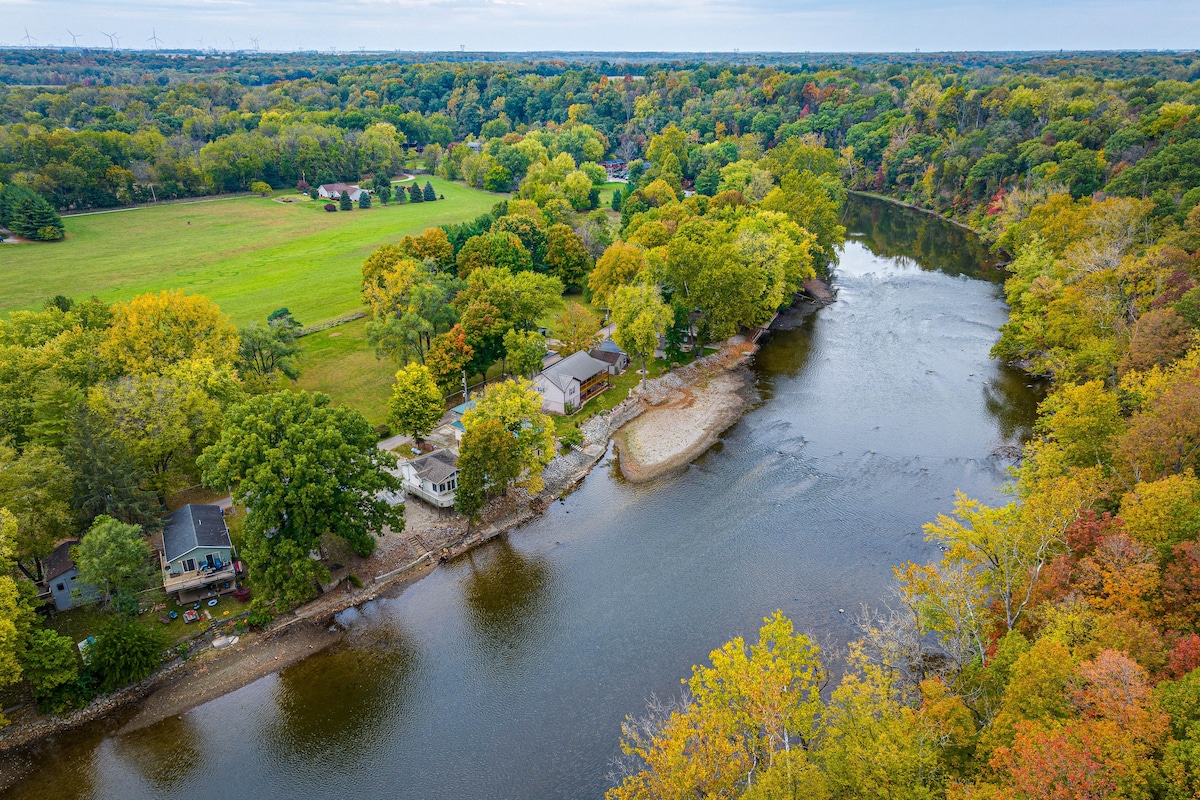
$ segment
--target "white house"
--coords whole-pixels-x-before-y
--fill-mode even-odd
[[[332,183],[318,186],[318,193],[321,198],[339,200],[344,192],[349,192],[351,201],[359,202],[364,193],[369,193],[367,189],[363,189],[356,185],[351,185],[343,183]]]
[[[405,490],[438,508],[448,508],[454,505],[458,473],[456,456],[448,449],[434,451],[409,461],[402,461],[400,465],[402,485]]]
[[[535,387],[543,398],[542,409],[551,413],[564,414],[571,413],[608,386],[606,380],[609,370],[609,364],[581,351],[565,358],[542,371],[535,379]]]

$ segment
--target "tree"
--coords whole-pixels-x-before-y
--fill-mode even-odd
[[[37,617],[30,591],[21,587],[33,587],[27,582],[18,583],[11,575],[15,563],[10,543],[16,532],[17,522],[6,509],[0,507],[0,688],[16,682],[22,677],[20,658]],[[0,727],[8,721],[0,713]]]
[[[4,211],[0,216],[0,224],[25,238],[42,241],[54,241],[64,238],[64,227],[61,218],[50,203],[40,195],[22,187],[11,184],[0,190],[0,206]]]
[[[455,509],[469,518],[469,524],[478,521],[480,512],[490,497],[502,493],[519,478],[522,470],[518,442],[500,419],[483,419],[470,426],[464,434],[457,464],[459,472],[455,500]]]
[[[371,200],[371,195],[365,190],[360,194],[359,205],[359,209],[370,209],[372,201]]]
[[[93,519],[101,515],[107,515],[126,523],[145,525],[157,516],[160,506],[152,492],[142,489],[149,481],[149,473],[141,468],[121,439],[104,422],[100,415],[82,407],[72,416],[69,439],[64,447],[63,456],[73,467],[73,506],[83,522],[89,525]]]
[[[237,362],[239,341],[236,328],[210,299],[197,295],[186,295],[182,290],[139,295],[127,302],[114,304],[112,322],[105,341],[101,344],[101,355],[118,374],[142,374],[160,372],[167,367],[185,360],[208,358],[217,366]]]
[[[650,719],[628,718],[622,728],[622,758],[616,763],[625,780],[606,794],[607,800],[645,800],[668,797],[740,797],[744,788],[758,782],[759,772],[774,762],[785,771],[790,767],[812,775],[799,755],[816,741],[822,707],[820,693],[825,677],[818,648],[808,637],[795,633],[791,622],[780,611],[765,619],[757,642],[749,645],[739,636],[710,654],[711,666],[695,666],[688,684],[692,699],[664,708],[652,700]]]
[[[221,427],[222,402],[206,392],[203,384],[194,380],[194,375],[149,374],[125,377],[90,390],[88,404],[90,413],[97,415],[109,432],[119,439],[141,469],[149,475],[149,484],[163,504],[171,492],[183,485],[193,469],[195,456],[216,437]],[[200,369],[206,370],[212,363],[205,361]],[[225,375],[232,381],[232,372],[227,370]]]
[[[434,338],[426,357],[426,364],[439,388],[446,393],[461,385],[463,372],[472,361],[474,350],[467,342],[466,331],[457,323],[451,330]]]
[[[109,618],[97,635],[95,643],[91,647],[91,668],[101,678],[101,690],[106,693],[148,677],[161,663],[163,651],[166,645],[166,637],[160,629],[141,624],[137,619],[118,615]]]
[[[490,386],[476,402],[476,407],[466,412],[463,418],[464,429],[469,433],[473,425],[486,420],[498,420],[515,442],[514,457],[518,466],[517,473],[508,482],[512,485],[525,487],[532,496],[543,489],[542,472],[555,455],[554,425],[548,416],[541,412],[542,397],[528,380],[515,379]]]
[[[382,204],[387,205],[392,196],[391,179],[385,174],[376,174],[373,179],[372,184],[372,188]]]
[[[406,434],[418,439],[433,430],[445,412],[445,403],[430,371],[425,365],[409,364],[396,372],[396,380],[388,406],[387,421],[393,432]]]
[[[635,278],[646,266],[644,251],[641,247],[621,242],[615,242],[605,250],[603,255],[599,258],[589,276],[588,285],[595,302],[604,306],[611,306],[613,296],[620,287],[631,284]]]
[[[342,191],[339,196],[338,206],[340,211],[349,211],[353,210],[353,202],[349,191]]]
[[[617,324],[613,336],[615,343],[628,353],[641,359],[642,365],[642,384],[644,388],[647,372],[647,362],[654,354],[658,346],[659,338],[673,321],[673,315],[669,307],[662,301],[658,287],[640,285],[623,287],[617,290],[612,302],[613,321]]]
[[[598,343],[600,326],[594,315],[587,308],[576,302],[569,302],[563,312],[556,316],[554,322],[554,336],[558,343],[557,352],[564,357],[580,351],[589,351]]]
[[[30,637],[26,650],[22,657],[23,678],[31,685],[35,697],[42,699],[48,697],[61,686],[75,681],[79,674],[79,658],[74,640],[49,629],[36,630]]]
[[[387,470],[395,464],[394,457],[378,449],[373,429],[357,410],[331,406],[328,396],[288,390],[250,398],[228,410],[219,440],[204,451],[198,460],[206,486],[231,489],[234,502],[248,506],[242,554],[250,569],[251,581],[267,595],[289,604],[312,593],[311,578],[329,574],[320,563],[304,563],[323,535],[330,534],[345,539],[356,554],[367,556],[374,550],[374,535],[382,535],[385,526],[396,532],[403,530],[403,508],[390,506],[380,493],[399,490],[399,481]]]
[[[261,181],[253,181],[250,185],[250,191],[255,194],[265,197],[269,196],[272,191],[272,187],[268,183]]]
[[[408,187],[408,192],[411,203],[418,203],[423,202],[425,198],[421,189],[415,182]]]
[[[466,280],[473,272],[483,269],[502,267],[514,273],[532,269],[532,258],[517,236],[507,232],[497,231],[470,238],[459,252],[456,258],[458,277]]]
[[[295,382],[300,373],[295,360],[301,348],[295,339],[295,327],[288,316],[286,322],[268,323],[265,327],[252,323],[239,329],[239,371],[245,381],[253,376],[258,387],[265,389],[279,374]]]
[[[71,532],[74,522],[70,507],[72,474],[62,456],[56,451],[40,445],[28,446],[21,455],[10,445],[0,440],[0,508],[7,508],[16,522],[16,528],[7,541],[13,555],[28,577],[40,577],[39,559],[50,554],[57,543]]]
[[[504,337],[503,341],[508,369],[512,374],[529,379],[540,370],[543,359],[547,352],[545,338],[539,333],[535,331],[522,331],[510,330]]]
[[[432,186],[431,182],[426,181],[423,193],[423,201],[436,201],[438,198],[436,193]]]
[[[591,257],[581,237],[566,224],[558,224],[550,227],[546,234],[545,257],[545,266],[550,274],[560,279],[566,287],[582,287],[591,265]]]
[[[103,592],[108,603],[120,595],[131,595],[149,586],[149,569],[153,552],[143,539],[141,526],[124,524],[110,517],[98,516],[79,544],[71,548],[71,556],[79,571],[79,579],[83,584],[96,586]]]

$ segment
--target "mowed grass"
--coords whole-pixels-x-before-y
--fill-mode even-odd
[[[376,359],[375,350],[366,340],[366,319],[361,319],[324,331],[320,331],[301,338],[300,377],[296,388],[326,393],[337,403],[356,409],[374,426],[385,422],[387,401],[390,397],[397,367],[393,359]]]
[[[365,257],[380,245],[434,226],[467,220],[487,211],[504,197],[434,178],[430,182],[445,200],[417,204],[403,203],[335,213],[323,212],[321,202],[285,204],[270,198],[248,197],[64,218],[67,238],[59,243],[4,246],[0,253],[0,315],[19,309],[39,308],[46,299],[60,293],[80,299],[95,295],[106,301],[124,300],[141,293],[175,288],[210,297],[239,324],[262,318],[280,307],[288,307],[295,318],[308,326],[360,308],[360,267]]]

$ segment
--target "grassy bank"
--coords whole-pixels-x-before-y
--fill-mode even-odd
[[[381,206],[349,212],[325,213],[317,202],[283,203],[277,198],[248,197],[65,218],[66,240],[56,243],[6,246],[0,256],[0,313],[39,306],[49,297],[62,293],[79,298],[95,295],[107,301],[122,300],[143,292],[174,288],[209,296],[239,323],[261,318],[284,305],[304,324],[313,324],[359,307],[360,267],[364,258],[379,245],[432,226],[469,219],[488,210],[503,197],[432,178],[435,190],[447,199],[438,202]]]

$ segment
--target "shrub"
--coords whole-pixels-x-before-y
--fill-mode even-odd
[[[251,627],[262,628],[266,626],[271,622],[272,616],[265,603],[260,598],[256,598],[251,603],[251,610],[246,617],[246,621]]]
[[[271,193],[272,187],[267,183],[263,181],[253,181],[250,185],[250,191],[265,197]]]
[[[561,443],[568,446],[577,447],[583,444],[584,438],[582,431],[575,427],[571,427],[564,431],[559,438]]]
[[[332,203],[326,203],[323,207],[326,212],[335,212],[339,209]]]
[[[363,588],[363,581],[356,575],[351,572],[348,576],[349,582],[357,589]]]
[[[296,186],[296,190],[302,194],[306,194],[309,192],[310,186],[307,181],[303,178],[298,180]]]
[[[130,618],[118,616],[112,618],[104,625],[91,649],[92,667],[100,679],[100,687],[103,692],[110,692],[117,688],[139,681],[150,675],[160,665],[165,644],[164,634],[155,628],[147,627]]]
[[[252,594],[250,587],[244,586],[239,588],[232,593],[233,598],[239,602],[245,603],[250,601]]]

